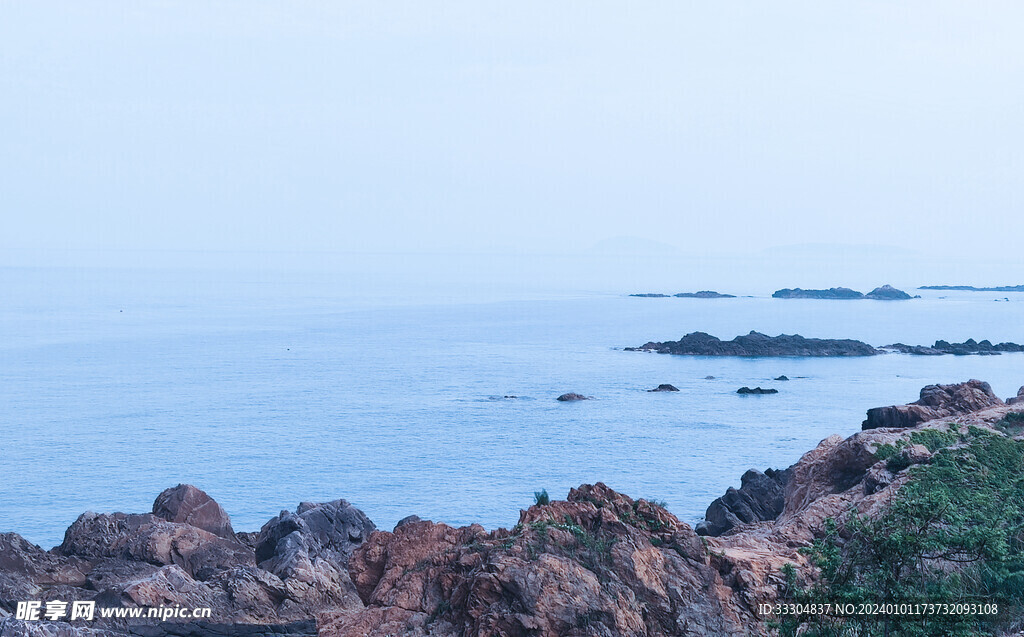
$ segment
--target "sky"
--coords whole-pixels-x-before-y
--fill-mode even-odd
[[[886,254],[1016,262],[1023,225],[1021,184],[1024,137],[1024,6],[1017,2],[571,2],[259,2],[0,1],[0,262],[66,263],[93,253],[182,254],[666,254],[679,256],[777,254],[858,250],[865,261]]]

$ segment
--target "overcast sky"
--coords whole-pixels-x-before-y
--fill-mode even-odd
[[[742,252],[795,244],[903,245],[929,253],[1018,254],[1024,222],[1021,197],[1024,137],[1024,6],[1017,2],[516,2],[165,2],[0,0],[0,248],[10,250],[503,251],[569,252],[657,241],[684,252]]]

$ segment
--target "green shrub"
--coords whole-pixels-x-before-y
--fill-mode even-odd
[[[817,578],[801,581],[794,568],[784,569],[787,601],[805,603],[901,604],[959,602],[999,603],[1000,615],[957,615],[940,617],[920,615],[861,615],[847,616],[810,615],[786,617],[776,623],[781,635],[817,636],[911,636],[988,635],[1009,631],[1024,618],[1024,443],[971,427],[964,447],[939,449],[929,464],[911,468],[911,481],[898,491],[888,508],[871,520],[851,512],[841,525],[832,519],[825,524],[824,535],[805,551],[817,570]]]
[[[538,492],[534,492],[535,505],[546,505],[550,504],[550,498],[546,489],[542,489],[542,490]]]

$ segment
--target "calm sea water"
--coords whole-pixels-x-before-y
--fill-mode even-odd
[[[229,511],[238,530],[255,530],[271,516],[304,500],[349,499],[384,529],[410,514],[459,525],[510,526],[542,487],[558,498],[581,483],[601,481],[632,496],[663,499],[674,513],[691,522],[748,468],[785,467],[830,433],[853,434],[869,407],[913,401],[924,384],[984,378],[1005,398],[1024,383],[1024,355],[931,358],[896,355],[845,359],[744,359],[625,353],[621,348],[701,330],[726,338],[750,331],[861,339],[875,345],[983,338],[1024,342],[1023,295],[984,293],[926,293],[926,298],[905,303],[775,300],[765,297],[718,300],[629,298],[623,294],[461,291],[457,296],[411,289],[404,294],[361,293],[359,283],[329,275],[202,274],[196,272],[2,269],[0,316],[0,531],[15,531],[46,547],[59,543],[65,529],[83,510],[147,512],[157,492],[183,481],[204,488]],[[778,387],[778,396],[740,396],[734,392],[742,385]],[[593,401],[563,404],[554,399],[566,390],[592,395]],[[679,393],[647,393],[659,383],[674,383]],[[771,381],[784,373],[791,382]]]

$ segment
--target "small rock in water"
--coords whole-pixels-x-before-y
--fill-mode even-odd
[[[681,390],[670,384],[659,384],[659,387],[646,391],[651,392],[676,392]]]
[[[756,387],[752,389],[748,387],[742,387],[735,392],[741,394],[774,394],[778,393],[778,390],[773,388],[764,388]]]
[[[705,380],[712,380],[716,379],[716,377],[711,375],[709,375],[705,377]]]
[[[560,395],[557,399],[558,401],[565,402],[588,400],[592,398],[573,392]]]
[[[786,381],[791,380],[785,375],[780,375],[780,376],[774,379],[774,380],[779,381]]]

